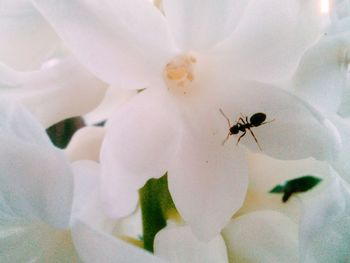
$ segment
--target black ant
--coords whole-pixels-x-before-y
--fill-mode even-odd
[[[225,114],[222,109],[219,109],[221,114],[222,114],[227,121],[229,126],[229,132],[227,136],[223,142],[222,143],[223,146],[227,140],[228,140],[230,135],[234,135],[239,133],[240,131],[244,133],[239,137],[237,141],[237,145],[243,136],[245,136],[247,130],[250,132],[258,146],[261,151],[263,151],[262,150],[255,135],[251,129],[251,128],[260,126],[271,122],[275,120],[274,119],[270,121],[265,122],[266,118],[266,114],[260,112],[256,113],[251,116],[249,121],[248,122],[248,117],[243,115],[244,114],[240,113],[241,116],[236,123],[237,124],[231,125],[229,118],[225,115]]]

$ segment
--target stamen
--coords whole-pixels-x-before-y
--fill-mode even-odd
[[[193,56],[189,55],[182,55],[175,58],[166,65],[164,71],[164,78],[169,90],[172,92],[183,94],[187,94],[191,85],[194,80],[194,64],[198,61]]]

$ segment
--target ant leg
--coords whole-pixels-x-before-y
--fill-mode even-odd
[[[219,110],[220,112],[227,121],[228,123],[229,129],[231,128],[231,124],[229,119],[225,114],[221,108]],[[230,134],[230,132],[229,132],[226,137],[222,142],[222,145],[224,145],[229,138]]]
[[[246,125],[247,124],[244,119],[240,117],[237,122],[237,123],[242,122],[243,125]]]
[[[262,149],[258,142],[258,141],[255,135],[251,129],[249,127],[248,129],[253,137],[258,146],[260,150],[261,152],[262,150]]]
[[[276,120],[274,119],[272,119],[272,120],[264,122],[261,124],[259,125],[262,125],[270,123]]]
[[[230,129],[231,125],[229,118],[225,115],[225,114],[221,108],[219,110],[220,112],[227,121]]]
[[[230,134],[229,132],[228,134],[224,140],[222,142],[222,146],[224,146],[224,145],[229,138]]]
[[[241,113],[240,114],[241,118],[240,116],[237,121],[238,123],[239,121],[243,123],[243,124],[247,124],[249,122],[244,120],[245,118],[247,121],[247,117]]]
[[[243,136],[247,133],[246,132],[245,130],[244,132],[238,139],[236,144],[237,146]]]
[[[242,118],[240,118],[244,123],[244,124],[248,124],[249,123],[248,118],[248,116],[246,116],[241,113],[240,114]],[[244,121],[241,119],[245,119],[245,121]]]

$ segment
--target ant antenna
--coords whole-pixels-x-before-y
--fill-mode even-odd
[[[228,123],[229,129],[231,126],[231,124],[229,119],[225,114],[221,108],[219,110],[220,112],[227,121]]]
[[[228,123],[229,129],[231,128],[231,124],[229,119],[225,114],[221,108],[219,110],[220,112],[227,121]],[[230,133],[229,131],[226,137],[222,142],[221,144],[224,145],[229,138],[230,134]]]

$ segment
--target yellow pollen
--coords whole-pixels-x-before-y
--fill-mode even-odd
[[[195,78],[194,75],[194,64],[198,61],[193,56],[187,55],[180,55],[172,60],[165,66],[164,73],[164,79],[167,85],[169,90],[176,93],[186,94],[191,85]]]
[[[192,74],[190,73],[187,74],[187,79],[192,82],[194,78]]]
[[[179,80],[183,78],[187,73],[187,72],[186,68],[182,67],[176,68],[171,68],[170,66],[168,67],[167,68],[167,75],[169,79],[174,80]]]

